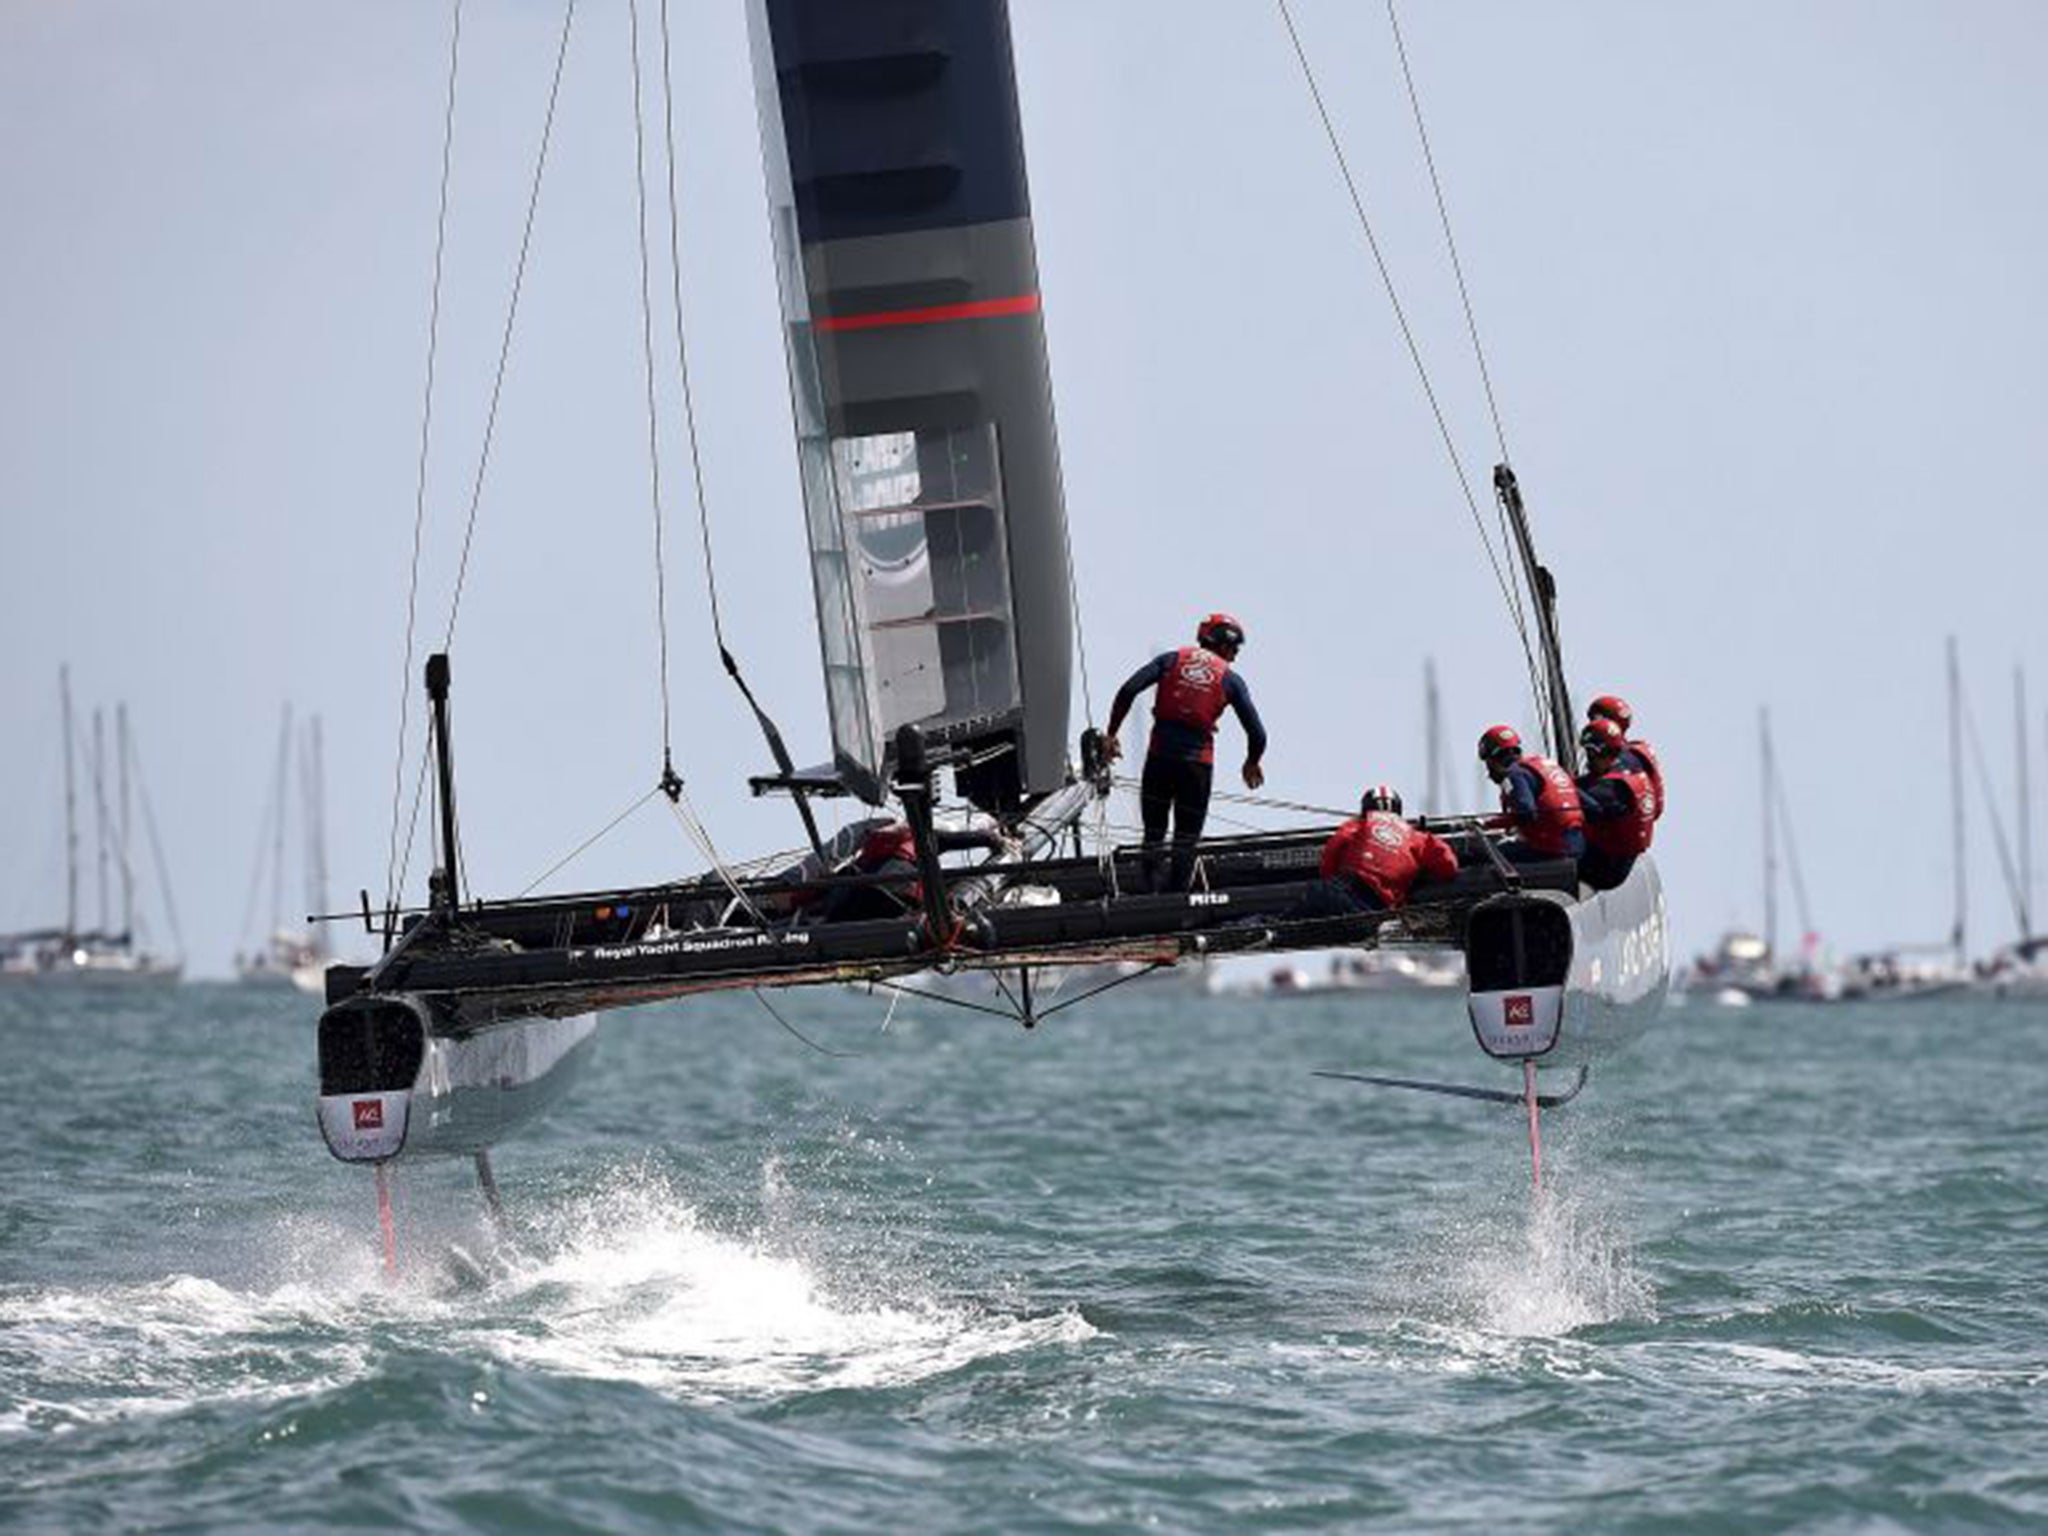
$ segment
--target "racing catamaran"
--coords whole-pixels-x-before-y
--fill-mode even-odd
[[[1534,1150],[1538,1109],[1576,1094],[1589,1065],[1639,1031],[1663,1005],[1668,967],[1663,894],[1648,856],[1617,890],[1583,889],[1572,860],[1511,864],[1477,817],[1429,819],[1458,849],[1460,873],[1398,911],[1300,918],[1330,825],[1207,839],[1188,892],[1147,892],[1136,849],[1114,843],[1101,815],[1115,782],[1096,727],[1071,732],[1076,613],[1005,0],[909,0],[882,8],[823,0],[751,0],[756,76],[832,751],[830,763],[799,770],[719,635],[723,663],[753,708],[776,766],[753,789],[792,798],[811,851],[795,866],[743,873],[725,865],[677,882],[508,901],[478,899],[467,888],[459,845],[448,655],[426,661],[438,853],[425,907],[381,914],[385,953],[374,965],[331,967],[318,1035],[320,1128],[334,1156],[383,1169],[400,1156],[471,1155],[493,1204],[489,1150],[561,1096],[587,1055],[602,1010],[702,993],[857,982],[912,991],[920,971],[994,972],[996,1000],[955,1002],[1033,1024],[1137,973],[1207,957],[1337,947],[1459,949],[1466,959],[1471,1027],[1484,1054],[1522,1070],[1519,1088],[1366,1080],[1527,1106]],[[1537,561],[1519,485],[1504,463],[1493,482],[1539,631],[1533,679],[1551,755],[1576,767],[1578,744],[1559,651],[1553,580]],[[918,879],[846,872],[861,840],[898,821]],[[943,861],[943,832],[971,821],[1000,830],[1003,850],[965,867]],[[1033,981],[1042,967],[1104,966],[1109,983],[1048,1003]],[[833,891],[892,889],[889,915],[824,920]],[[827,796],[865,801],[877,815],[825,839],[811,807]],[[1566,1087],[1542,1092],[1537,1069],[1566,1069]]]

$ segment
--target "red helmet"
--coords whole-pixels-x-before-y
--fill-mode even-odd
[[[1513,761],[1521,756],[1522,744],[1519,734],[1511,727],[1503,724],[1490,727],[1479,738],[1478,755],[1482,762]]]
[[[1587,712],[1589,721],[1607,720],[1616,724],[1625,735],[1632,725],[1632,712],[1626,700],[1614,695],[1603,695],[1596,698],[1589,704]]]
[[[1626,747],[1627,741],[1623,728],[1610,717],[1596,716],[1580,732],[1580,743],[1590,759],[1597,761],[1617,757]]]
[[[1199,623],[1196,637],[1199,645],[1210,650],[1241,647],[1245,639],[1243,628],[1236,619],[1227,613],[1218,612],[1210,614]]]
[[[1387,812],[1398,816],[1403,813],[1403,803],[1399,792],[1387,784],[1380,784],[1367,791],[1362,797],[1360,807],[1362,815],[1377,812]]]

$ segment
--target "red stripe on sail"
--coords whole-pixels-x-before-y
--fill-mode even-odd
[[[813,322],[818,330],[835,332],[938,323],[960,320],[1019,315],[1033,313],[1039,309],[1039,298],[1035,293],[1000,298],[918,308],[850,315],[820,317]]]

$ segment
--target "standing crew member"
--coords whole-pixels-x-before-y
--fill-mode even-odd
[[[1659,760],[1649,743],[1628,737],[1632,727],[1632,712],[1626,700],[1614,695],[1602,695],[1588,705],[1588,722],[1605,719],[1617,725],[1625,737],[1623,763],[1640,771],[1648,777],[1656,799],[1655,818],[1662,818],[1666,802],[1664,781]]]
[[[1216,726],[1227,706],[1235,712],[1248,740],[1242,782],[1255,791],[1265,782],[1260,762],[1268,740],[1244,679],[1231,668],[1245,639],[1242,627],[1228,614],[1214,613],[1199,624],[1195,644],[1157,656],[1133,673],[1116,693],[1105,732],[1105,751],[1112,760],[1120,754],[1119,730],[1139,692],[1157,686],[1153,709],[1154,723],[1141,778],[1140,801],[1143,830],[1143,885],[1147,891],[1159,890],[1158,867],[1170,816],[1173,828],[1173,855],[1167,890],[1187,890],[1212,788]]]
[[[1490,778],[1501,788],[1502,813],[1486,823],[1493,828],[1512,828],[1518,835],[1503,845],[1501,852],[1512,861],[1526,862],[1565,857],[1578,859],[1584,854],[1584,816],[1576,783],[1562,767],[1542,757],[1524,753],[1519,734],[1506,724],[1490,727],[1479,740],[1479,756]]]
[[[1627,879],[1638,856],[1650,847],[1661,802],[1649,774],[1632,764],[1622,728],[1608,717],[1592,719],[1580,733],[1590,770],[1578,780],[1585,820],[1585,852],[1580,862],[1580,878],[1595,890],[1611,890]]]
[[[1401,796],[1388,785],[1378,785],[1362,797],[1359,816],[1342,824],[1325,843],[1319,864],[1322,881],[1290,916],[1339,916],[1358,911],[1392,911],[1404,907],[1415,884],[1454,879],[1460,867],[1455,852],[1444,839],[1414,827],[1404,819]]]

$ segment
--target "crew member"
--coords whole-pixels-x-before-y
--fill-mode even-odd
[[[1593,700],[1588,707],[1588,722],[1607,718],[1619,727],[1625,737],[1623,763],[1647,775],[1655,794],[1656,802],[1655,818],[1661,818],[1665,808],[1665,786],[1657,754],[1647,742],[1628,737],[1632,727],[1632,712],[1626,700],[1614,695],[1603,695]]]
[[[1325,843],[1320,862],[1321,883],[1290,916],[1333,916],[1362,911],[1390,911],[1402,908],[1416,884],[1453,879],[1459,868],[1456,853],[1444,839],[1414,827],[1404,819],[1401,796],[1388,785],[1378,785],[1362,797],[1359,817],[1344,822]]]
[[[1141,777],[1140,802],[1143,831],[1143,887],[1148,891],[1159,890],[1159,864],[1170,817],[1172,824],[1172,861],[1166,890],[1187,890],[1212,788],[1216,727],[1227,705],[1235,712],[1248,741],[1241,778],[1254,791],[1265,782],[1261,762],[1268,738],[1244,680],[1231,666],[1245,641],[1242,627],[1229,614],[1209,614],[1198,627],[1195,644],[1159,655],[1133,673],[1116,693],[1105,732],[1105,751],[1112,760],[1120,754],[1119,730],[1138,693],[1156,686],[1153,728]]]
[[[897,917],[917,908],[923,899],[914,834],[908,822],[877,819],[863,837],[853,858],[840,874],[896,877],[887,883],[833,886],[826,897],[821,918],[826,922]],[[976,828],[934,830],[934,841],[940,854],[972,849],[1001,853],[1013,846],[998,829]]]
[[[1545,758],[1524,752],[1519,734],[1506,724],[1489,727],[1479,740],[1479,756],[1490,778],[1500,786],[1502,813],[1487,822],[1489,827],[1514,829],[1516,836],[1502,845],[1502,854],[1519,863],[1566,857],[1577,859],[1584,854],[1584,816],[1576,783],[1563,768]]]
[[[1581,881],[1595,890],[1611,890],[1626,880],[1638,856],[1650,847],[1661,801],[1650,775],[1631,763],[1625,732],[1611,717],[1591,719],[1580,734],[1590,769],[1578,782],[1585,820],[1584,835],[1586,848],[1579,865]]]

